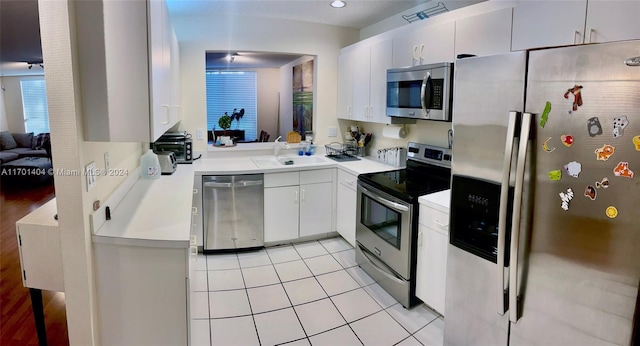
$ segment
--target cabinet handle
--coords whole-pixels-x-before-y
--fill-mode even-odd
[[[424,61],[423,54],[424,48],[424,44],[421,44],[420,53],[420,65],[422,65]]]
[[[594,32],[596,31],[592,28],[590,28],[589,31],[589,41],[586,43],[593,43],[592,37]]]
[[[577,44],[578,42],[577,38],[580,36],[580,32],[578,31],[574,31],[573,36],[573,44]]]
[[[304,202],[305,202],[305,198],[306,192],[305,194],[306,190],[304,189],[302,189],[301,196],[301,201]]]
[[[298,203],[298,191],[295,191],[294,194],[294,202],[297,203]]]
[[[197,246],[197,240],[196,235],[191,235],[190,238],[190,245],[193,246]],[[197,251],[197,248],[196,249]]]
[[[412,65],[415,66],[417,61],[416,55],[417,53],[418,46],[416,45],[417,46],[413,46],[412,59]]]
[[[423,239],[423,232],[421,229],[418,234],[418,247],[422,247]]]
[[[344,179],[347,184],[352,185],[353,185],[354,181],[349,179],[345,179],[347,178]]]
[[[197,214],[198,212],[198,211],[197,207],[192,207],[192,214]]]
[[[198,252],[197,246],[190,246],[189,250],[192,263],[193,262],[197,262],[198,258],[197,254]]]
[[[170,120],[170,106],[166,104],[164,104],[160,106],[164,108],[165,108],[166,112],[166,122],[161,123],[163,124],[169,124]]]
[[[448,222],[447,224],[442,223],[437,220],[434,220],[434,222],[435,224],[444,228],[448,228],[449,224],[448,226]]]

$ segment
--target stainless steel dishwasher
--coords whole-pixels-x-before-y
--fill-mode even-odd
[[[263,174],[252,174],[248,175],[202,176],[204,238],[203,251],[252,248],[264,246],[264,193]]]

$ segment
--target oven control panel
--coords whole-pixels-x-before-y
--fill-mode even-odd
[[[408,158],[411,159],[423,162],[437,165],[445,167],[450,167],[452,158],[452,150],[447,148],[437,147],[418,143],[410,142],[408,143],[407,154]]]

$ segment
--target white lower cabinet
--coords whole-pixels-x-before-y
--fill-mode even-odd
[[[416,296],[429,306],[441,314],[444,314],[445,302],[447,251],[449,240],[449,233],[448,229],[449,219],[449,208],[430,201],[426,204],[420,203],[418,238],[416,286]],[[446,191],[446,200],[448,205],[448,191]]]
[[[332,231],[333,189],[333,169],[308,170],[307,171],[265,174],[264,215],[264,241],[268,243],[293,240],[302,237],[326,234]]]
[[[356,223],[357,191],[356,192],[357,177],[339,169],[338,172],[336,218],[336,224],[337,232],[355,248]]]
[[[165,248],[94,243],[95,274],[99,322],[99,345],[186,345],[188,341],[188,288],[189,248]]]

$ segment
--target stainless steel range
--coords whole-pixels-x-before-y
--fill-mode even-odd
[[[359,265],[381,286],[407,308],[420,301],[415,296],[415,283],[419,205],[418,198],[424,195],[448,189],[450,185],[451,167],[451,149],[409,142],[408,146],[406,168],[387,172],[363,174],[358,177],[358,183],[356,241],[356,259]]]

